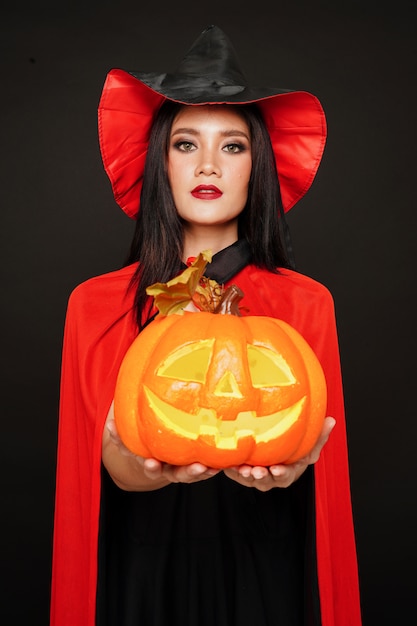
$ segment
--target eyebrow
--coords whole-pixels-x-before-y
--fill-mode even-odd
[[[229,130],[221,131],[221,135],[225,137],[234,136],[240,136],[245,138],[249,140],[248,134],[242,131],[235,129],[231,129]],[[201,134],[197,129],[193,128],[183,127],[184,128],[179,128],[172,132],[172,136],[179,134],[189,134],[197,136]]]

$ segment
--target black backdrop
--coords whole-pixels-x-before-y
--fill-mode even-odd
[[[414,242],[416,226],[414,191],[416,159],[416,23],[409,4],[401,0],[383,8],[379,1],[258,1],[250,8],[238,1],[213,0],[204,7],[188,0],[162,4],[111,0],[45,2],[37,1],[1,9],[1,208],[2,300],[2,462],[1,557],[3,576],[0,618],[8,626],[47,626],[48,614],[60,351],[66,303],[70,290],[83,279],[119,267],[128,247],[133,225],[115,204],[101,162],[97,141],[96,109],[105,75],[111,67],[148,71],[172,70],[195,38],[210,22],[219,25],[231,37],[250,82],[312,91],[320,98],[328,116],[329,138],[321,168],[309,194],[289,214],[298,269],[326,284],[334,294],[337,310],[347,412],[353,498],[362,591],[364,626],[414,625],[416,593],[416,565],[415,358]]]

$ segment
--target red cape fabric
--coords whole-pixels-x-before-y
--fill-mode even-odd
[[[124,355],[137,333],[132,309],[134,292],[127,293],[127,287],[136,265],[91,279],[78,286],[70,296],[64,336],[57,466],[51,607],[51,626],[95,626],[98,536],[100,501],[101,440],[105,420],[113,397],[117,374]],[[325,372],[328,388],[328,415],[334,416],[337,423],[315,467],[317,560],[322,626],[360,626],[361,620],[355,540],[352,516],[343,394],[335,316],[332,296],[324,286],[310,278],[289,270],[274,275],[249,264],[230,281],[240,286],[245,295],[241,302],[243,314],[276,317],[289,323],[303,335],[315,351]]]

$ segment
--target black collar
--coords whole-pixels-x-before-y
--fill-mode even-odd
[[[251,262],[252,255],[249,244],[246,239],[241,239],[213,255],[211,263],[207,264],[204,274],[207,278],[214,280],[220,284],[223,284],[227,282],[247,265]]]
[[[214,280],[220,284],[224,284],[251,262],[252,255],[249,244],[246,239],[242,239],[213,255],[212,260],[206,267],[204,274],[207,278]],[[142,330],[151,322],[156,318],[157,311],[144,324]],[[187,266],[183,263],[184,270]]]

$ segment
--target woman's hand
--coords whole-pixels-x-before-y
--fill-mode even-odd
[[[316,463],[320,456],[321,450],[327,441],[336,422],[333,417],[326,417],[321,434],[316,444],[311,452],[303,458],[292,464],[287,465],[281,464],[268,467],[243,465],[237,467],[229,468],[224,470],[225,475],[242,485],[250,487],[254,487],[262,491],[267,491],[273,488],[278,487],[284,488],[289,486],[299,478],[306,469],[308,465]]]
[[[135,455],[126,448],[118,435],[114,419],[113,405],[112,404],[106,422],[103,437],[103,462],[115,482],[120,488],[131,491],[140,491],[157,489],[172,483],[195,483],[212,477],[221,471],[198,463],[181,466],[164,463],[153,458],[144,458]],[[267,491],[276,487],[286,488],[296,481],[309,465],[318,461],[322,449],[328,439],[335,424],[334,418],[326,417],[322,432],[315,446],[309,455],[290,465],[275,465],[268,467],[243,465],[223,470],[226,476],[242,485],[256,488],[262,491]]]
[[[103,462],[114,482],[122,489],[132,491],[145,491],[158,489],[170,483],[192,483],[207,479],[217,474],[221,470],[210,468],[200,463],[194,463],[183,466],[177,466],[164,463],[152,458],[143,458],[132,453],[123,443],[118,434],[114,418],[113,403],[106,420],[103,436]]]
[[[172,465],[164,463],[152,458],[143,459],[143,467],[145,475],[152,480],[157,480],[164,478],[173,483],[193,483],[210,478],[217,474],[220,470],[208,467],[200,463],[193,463],[189,465],[181,466]]]

